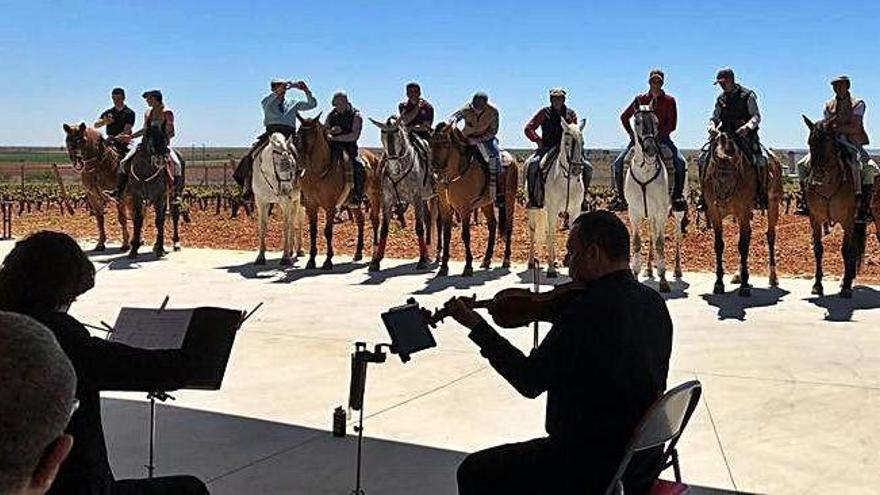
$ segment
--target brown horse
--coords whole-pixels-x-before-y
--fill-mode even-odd
[[[438,275],[447,275],[451,230],[455,213],[461,220],[462,237],[465,247],[465,265],[463,276],[473,275],[470,227],[473,211],[479,209],[486,219],[489,235],[487,249],[481,265],[482,269],[488,269],[491,265],[496,239],[496,229],[504,237],[505,247],[502,267],[510,267],[511,236],[518,180],[517,167],[512,156],[506,152],[501,153],[506,170],[498,187],[503,187],[505,201],[499,212],[500,222],[496,221],[494,199],[489,196],[487,173],[469,150],[467,139],[457,127],[439,123],[431,138],[432,165],[438,177],[439,210],[442,217],[443,254]]]
[[[854,222],[858,207],[855,197],[849,165],[844,162],[839,155],[836,137],[823,121],[813,123],[804,115],[803,120],[811,131],[808,142],[810,150],[810,172],[806,182],[806,200],[808,207],[813,237],[813,248],[816,265],[815,281],[812,290],[812,294],[822,296],[824,292],[822,283],[823,273],[822,260],[824,249],[822,241],[824,224],[839,223],[843,230],[842,254],[844,262],[844,275],[841,285],[840,297],[852,298],[852,284],[861,261],[865,248],[867,224]],[[877,207],[878,201],[876,195],[873,202]]]
[[[307,269],[316,269],[318,208],[324,209],[325,215],[324,235],[327,246],[327,255],[321,269],[332,270],[333,266],[332,259],[334,254],[332,241],[334,221],[337,211],[344,206],[352,187],[349,177],[349,172],[341,161],[335,163],[331,162],[330,144],[327,138],[327,128],[320,122],[320,114],[314,118],[297,117],[301,125],[297,132],[296,139],[300,164],[304,172],[302,179],[302,187],[304,202],[309,223],[310,246],[309,259],[306,265]],[[358,231],[356,250],[353,260],[357,262],[363,260],[364,238],[364,215],[361,205],[348,205],[349,210],[353,212]],[[372,153],[361,151],[366,167],[365,190],[372,203],[375,199],[375,191],[370,189],[375,182],[373,169],[378,161]],[[374,221],[374,237],[378,227],[378,218],[374,219],[371,210],[371,221]]]
[[[714,246],[716,258],[716,280],[713,291],[716,295],[725,293],[723,278],[724,273],[723,262],[724,241],[722,228],[724,217],[733,216],[739,227],[738,249],[740,257],[740,267],[738,275],[732,281],[741,285],[737,293],[741,296],[750,296],[748,258],[752,232],[751,223],[759,177],[755,169],[746,157],[746,153],[731,135],[722,132],[712,147],[712,151],[702,179],[702,190],[707,209],[706,214],[707,220],[714,232]],[[776,227],[779,215],[779,208],[782,196],[781,165],[771,152],[767,166],[768,182],[767,236],[769,255],[769,284],[774,287],[778,285],[775,254]]]
[[[86,196],[91,212],[95,217],[98,229],[98,240],[94,250],[99,252],[106,250],[105,207],[109,201],[104,192],[116,188],[118,166],[120,159],[116,149],[104,139],[100,131],[81,123],[76,127],[64,123],[63,128],[66,133],[66,147],[74,170],[81,175],[82,183],[86,191]],[[131,205],[131,196],[126,194],[125,201],[116,202],[117,217],[122,233],[122,252],[130,249],[130,239],[127,222],[127,213]]]

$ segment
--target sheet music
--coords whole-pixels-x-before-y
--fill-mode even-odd
[[[122,308],[118,317],[110,340],[143,349],[178,349],[182,347],[185,338],[193,315],[193,309],[167,309],[160,311],[156,309],[142,308]]]

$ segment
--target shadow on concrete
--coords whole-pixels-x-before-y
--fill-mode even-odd
[[[554,278],[547,278],[546,273],[546,269],[542,268],[539,273],[538,279],[541,285],[551,285],[555,286],[564,284],[569,282],[572,280],[568,276],[560,272],[558,277]],[[520,284],[526,284],[533,285],[535,280],[534,271],[529,268],[517,273]]]
[[[659,280],[652,278],[650,279],[646,279],[641,281],[642,284],[649,287],[658,292],[664,300],[687,299],[690,295],[686,292],[690,286],[690,284],[682,280],[676,280],[674,279],[668,282],[672,291],[664,293],[659,291]]]
[[[140,265],[153,262],[162,261],[166,258],[174,254],[170,251],[162,258],[158,258],[152,251],[152,247],[143,246],[139,251],[137,259],[129,259],[127,253],[95,262],[111,270],[125,270],[138,269]],[[104,267],[99,267],[100,269],[104,269]]]
[[[367,266],[366,262],[346,262],[335,264],[332,270],[322,270],[320,262],[317,268],[313,269],[309,269],[299,268],[285,271],[283,275],[272,283],[286,284],[290,284],[302,279],[321,276],[347,274],[363,268]],[[295,264],[302,267],[307,261],[307,256]]]
[[[157,408],[157,432],[155,460],[157,475],[192,474],[207,482],[213,495],[252,493],[267,494],[332,494],[351,493],[355,480],[356,437],[335,438],[327,431],[257,419],[189,409],[160,404]],[[366,438],[364,443],[363,486],[366,492],[384,494],[455,495],[457,491],[455,478],[456,468],[467,453],[411,444]],[[149,405],[145,402],[106,398],[101,401],[110,459],[117,478],[137,478],[146,476]],[[692,486],[691,493],[702,495],[724,495],[736,492]]]
[[[836,322],[847,322],[852,320],[855,311],[860,310],[870,310],[880,308],[880,291],[868,286],[856,286],[853,290],[853,295],[852,299],[845,299],[836,294],[819,297],[804,298],[804,300],[822,308],[826,309],[825,321]]]
[[[738,286],[737,288],[724,294],[704,294],[700,296],[710,305],[718,308],[718,319],[722,320],[729,319],[736,319],[745,322],[747,310],[752,308],[772,306],[776,305],[790,292],[777,287],[771,288],[751,288],[751,297],[744,297],[737,295]]]
[[[267,259],[266,265],[254,265],[253,261],[237,265],[233,265],[218,267],[218,269],[222,269],[232,274],[237,274],[246,279],[270,279],[275,278],[283,272],[300,267],[304,264],[300,259],[296,260],[293,266],[287,267],[283,267],[279,265],[280,257],[277,259]]]
[[[426,281],[425,287],[411,293],[413,294],[433,294],[450,288],[459,289],[467,289],[483,285],[489,282],[502,278],[510,273],[510,269],[498,267],[485,270],[476,269],[471,277],[464,277],[459,274],[453,274],[446,276],[436,276]]]
[[[367,272],[368,279],[360,283],[360,285],[378,285],[383,283],[387,280],[393,278],[403,276],[423,275],[434,271],[438,265],[434,263],[429,263],[427,269],[416,269],[417,262],[412,262],[388,268],[384,268],[377,272]]]

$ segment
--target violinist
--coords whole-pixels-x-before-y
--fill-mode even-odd
[[[458,468],[459,495],[563,493],[603,493],[622,458],[623,451],[642,416],[666,388],[672,337],[672,323],[663,298],[637,281],[629,270],[629,232],[617,216],[605,210],[581,214],[573,224],[567,243],[570,276],[584,287],[566,301],[552,320],[554,325],[539,347],[526,356],[491,327],[465,300],[453,298],[443,307],[446,313],[471,331],[469,336],[492,367],[525,397],[535,398],[547,391],[546,430],[549,436],[525,442],[500,446],[468,455]],[[660,473],[663,450],[655,449],[635,455],[624,478],[627,493],[644,493]]]

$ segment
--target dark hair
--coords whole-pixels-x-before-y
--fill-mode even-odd
[[[64,233],[48,231],[40,231],[20,240],[6,257],[0,269],[0,309],[26,313],[32,310],[47,310],[71,303],[80,295],[94,287],[95,270],[93,265],[74,239]]]
[[[412,88],[415,89],[421,90],[419,83],[415,82],[410,82],[406,84],[406,90],[408,90]]]
[[[630,235],[624,223],[612,212],[605,210],[597,210],[582,214],[575,220],[573,225],[579,226],[578,237],[583,246],[596,245],[611,259],[617,261],[630,261]]]
[[[116,87],[111,91],[111,95],[120,95],[124,97],[125,97],[125,93],[124,89],[120,87]]]
[[[145,99],[152,96],[153,97],[158,100],[159,103],[163,103],[163,96],[160,90],[150,90],[143,93],[142,96]]]

